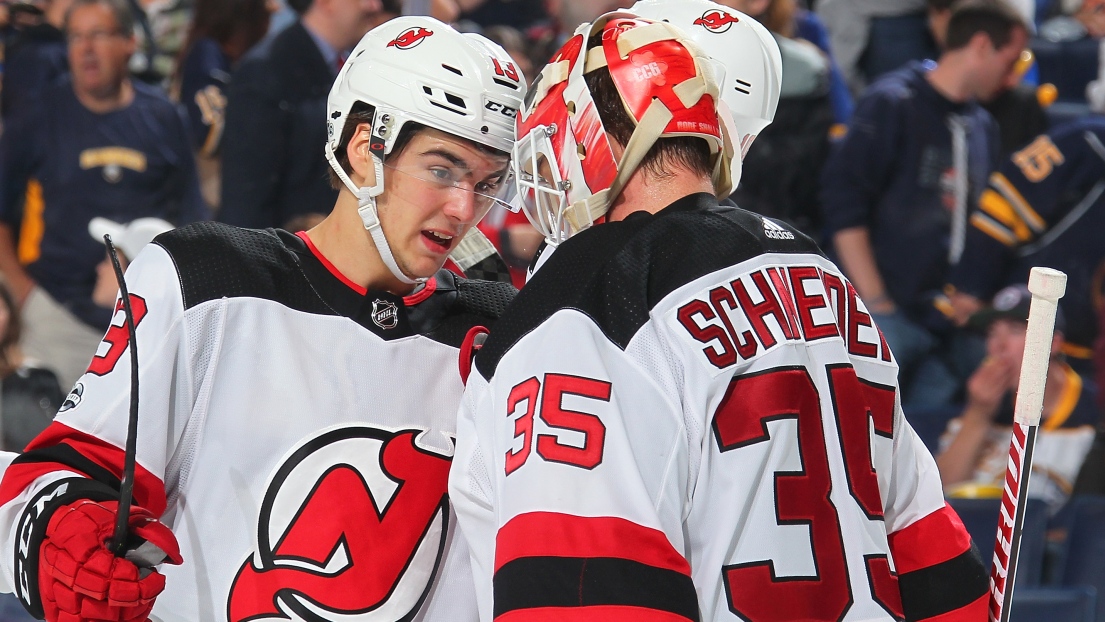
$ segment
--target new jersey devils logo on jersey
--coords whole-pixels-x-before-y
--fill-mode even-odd
[[[240,568],[228,595],[227,612],[229,622],[264,620],[340,620],[368,622],[406,620],[416,612],[427,595],[444,550],[448,528],[447,481],[450,458],[416,445],[417,430],[388,431],[366,426],[347,426],[327,430],[294,449],[272,475],[259,515],[256,551]]]
[[[739,22],[739,18],[720,10],[714,9],[706,12],[699,18],[694,21],[692,25],[701,25],[707,30],[714,33],[723,33],[729,30],[732,24]]]

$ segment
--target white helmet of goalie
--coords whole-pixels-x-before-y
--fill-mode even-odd
[[[426,279],[411,279],[398,268],[379,222],[375,198],[384,191],[384,162],[405,125],[414,122],[509,154],[513,145],[515,117],[527,90],[522,76],[502,47],[477,34],[464,34],[431,17],[409,16],[390,20],[368,32],[355,47],[339,73],[327,100],[327,131],[326,158],[341,181],[358,198],[359,212],[366,229],[370,232],[385,264],[398,280],[410,284]],[[370,147],[375,173],[375,184],[357,188],[336,158],[346,121],[357,103],[367,104],[373,111]],[[503,183],[504,194],[509,184]]]
[[[692,40],[722,66],[714,70],[721,76],[721,98],[731,115],[736,129],[732,134],[739,141],[742,158],[746,155],[753,140],[774,118],[781,91],[782,61],[778,45],[769,31],[755,19],[735,10],[708,0],[639,0],[629,11],[650,19],[670,22],[683,30]]]

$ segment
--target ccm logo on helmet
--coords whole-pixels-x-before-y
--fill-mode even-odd
[[[513,118],[517,116],[517,109],[489,100],[485,105],[486,109],[493,112],[499,112],[506,117]]]
[[[714,9],[704,13],[702,16],[694,21],[692,25],[700,25],[710,32],[715,33],[723,33],[729,30],[732,24],[739,22],[739,18],[720,10]]]
[[[395,47],[401,50],[406,50],[418,46],[424,39],[433,36],[434,32],[422,27],[412,27],[402,32],[394,39],[388,43],[386,47]]]

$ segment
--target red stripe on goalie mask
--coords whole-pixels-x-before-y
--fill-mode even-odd
[[[673,88],[698,75],[694,57],[683,45],[672,39],[657,41],[633,50],[624,59],[618,49],[617,40],[623,32],[644,25],[643,21],[621,18],[608,22],[603,38],[603,47],[611,76],[633,118],[639,121],[654,99],[659,99],[673,114],[673,118],[664,129],[663,134],[707,134],[721,141],[721,130],[713,97],[705,95],[689,108],[685,107]]]

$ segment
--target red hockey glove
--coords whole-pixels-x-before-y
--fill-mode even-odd
[[[106,547],[112,535],[118,504],[114,501],[97,502],[83,499],[58,508],[50,518],[40,550],[38,579],[40,597],[46,621],[55,622],[146,622],[156,597],[165,587],[165,578],[151,567],[163,562],[178,564],[182,561],[176,539],[170,530],[142,508],[132,507],[130,511],[127,558],[117,558]]]

